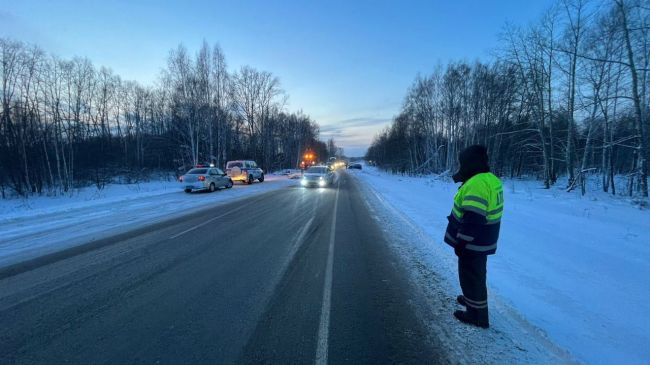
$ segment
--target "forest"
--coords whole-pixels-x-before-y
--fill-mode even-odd
[[[560,176],[567,190],[581,189],[583,194],[591,186],[613,194],[647,198],[648,143],[648,83],[650,2],[642,0],[590,1],[584,0],[560,0],[532,25],[506,24],[500,35],[500,44],[491,62],[455,62],[435,67],[431,73],[417,76],[407,92],[401,109],[388,127],[376,136],[365,158],[390,171],[406,174],[440,173],[457,169],[457,153],[468,145],[483,144],[489,148],[491,170],[500,176],[538,178],[547,189],[557,183]]]
[[[81,186],[95,185],[100,189],[118,177],[127,181],[139,181],[161,171],[183,174],[188,168],[199,163],[212,163],[223,168],[228,159],[253,159],[266,171],[296,167],[303,151],[310,148],[323,156],[327,154],[327,144],[318,140],[319,125],[303,112],[288,112],[286,106],[288,96],[272,73],[245,66],[235,71],[229,70],[224,53],[218,45],[210,46],[206,41],[194,56],[182,45],[170,51],[166,67],[153,86],[123,79],[109,68],[96,66],[86,58],[63,59],[45,52],[37,46],[0,37],[0,189],[2,197],[42,194],[66,194]]]

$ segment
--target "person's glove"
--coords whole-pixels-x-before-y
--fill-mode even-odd
[[[454,248],[454,249],[456,256],[462,256],[465,250],[465,244],[463,243],[458,243]]]

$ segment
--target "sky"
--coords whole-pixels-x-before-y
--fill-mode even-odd
[[[522,0],[360,1],[274,1],[270,0],[190,1],[121,1],[58,1],[0,0],[0,36],[35,44],[49,52],[65,58],[77,56],[88,57],[97,66],[107,66],[124,79],[136,80],[146,85],[155,83],[166,62],[170,50],[182,43],[195,54],[204,40],[222,47],[231,72],[245,65],[271,72],[279,78],[283,89],[289,96],[288,111],[301,110],[321,125],[321,139],[334,138],[348,156],[362,156],[377,132],[387,126],[399,110],[408,87],[418,74],[428,74],[438,65],[454,61],[491,60],[506,21],[523,26],[537,20],[554,0]]]

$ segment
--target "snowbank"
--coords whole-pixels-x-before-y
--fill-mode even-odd
[[[513,314],[540,329],[556,344],[566,349],[578,360],[589,363],[645,363],[650,355],[647,344],[650,340],[650,294],[647,283],[650,273],[650,211],[640,209],[623,200],[597,193],[582,197],[577,193],[568,193],[558,189],[545,190],[535,181],[504,181],[505,211],[497,255],[491,256],[488,265],[491,308],[495,309],[503,305],[514,309]],[[420,254],[431,270],[447,277],[449,282],[456,282],[455,256],[442,240],[452,202],[457,186],[449,181],[435,177],[415,178],[392,175],[364,166],[364,170],[355,173],[375,194],[418,226],[430,239]],[[458,285],[454,284],[456,293],[461,293]],[[503,327],[497,322],[495,328]]]
[[[235,184],[232,189],[225,189],[212,193],[201,193],[185,194],[178,182],[165,180],[136,184],[110,184],[100,191],[92,187],[78,190],[71,196],[49,197],[45,196],[20,199],[0,200],[0,267],[2,267],[122,232],[147,224],[151,224],[184,214],[198,208],[234,200],[248,195],[261,193],[297,183],[286,176],[267,175],[264,182],[251,185]]]

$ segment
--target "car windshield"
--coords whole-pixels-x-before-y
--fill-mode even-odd
[[[207,173],[207,169],[202,169],[198,168],[200,169],[194,169],[190,170],[187,174],[205,174]]]
[[[327,173],[327,168],[323,167],[309,167],[311,168],[307,169],[306,173],[320,174],[324,174]]]
[[[242,166],[242,162],[238,161],[234,162],[230,162],[227,164],[227,168],[232,168],[237,167],[241,168]]]

